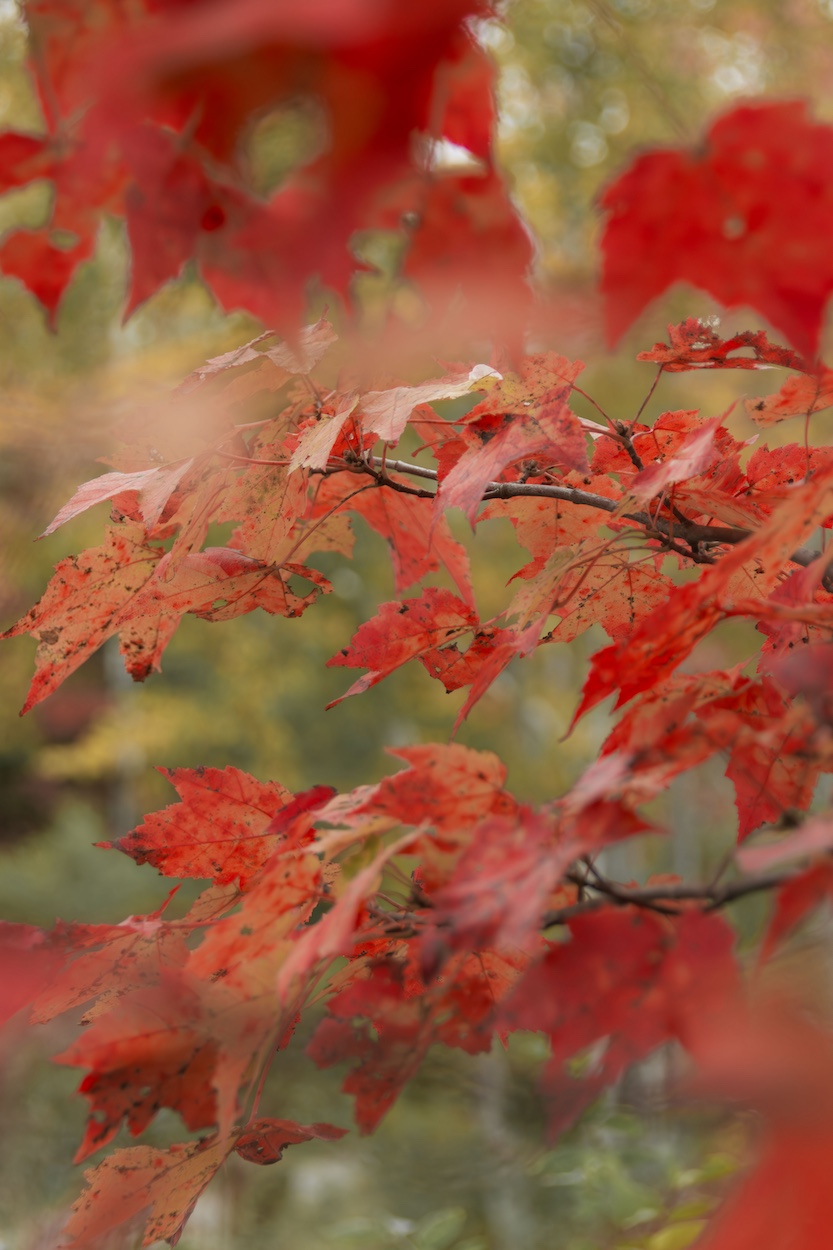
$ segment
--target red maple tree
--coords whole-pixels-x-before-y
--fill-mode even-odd
[[[806,438],[809,415],[833,404],[829,373],[817,358],[823,308],[833,288],[828,239],[833,199],[833,131],[796,103],[753,102],[718,119],[698,150],[645,153],[604,193],[603,284],[610,337],[617,338],[649,301],[679,279],[695,283],[726,305],[757,309],[789,342],[778,347],[759,329],[728,336],[692,318],[639,358],[657,366],[651,393],[669,371],[778,367],[790,372],[779,392],[746,405],[759,426],[803,415],[797,442],[749,456],[718,416],[668,410],[655,421],[580,418],[571,406],[583,364],[550,352],[520,353],[531,248],[493,159],[494,67],[471,32],[488,7],[477,0],[308,0],[303,5],[257,0],[25,0],[31,65],[46,123],[44,134],[0,134],[0,190],[48,178],[55,191],[49,224],[4,238],[0,259],[53,313],[78,264],[90,255],[102,213],[125,218],[133,258],[128,312],[192,260],[223,307],[246,307],[269,326],[257,339],[198,368],[110,471],[80,487],[45,532],[107,500],[112,514],[101,545],[61,561],[42,598],[5,636],[30,633],[39,643],[28,711],[113,635],[135,680],[152,674],[185,613],[219,622],[256,610],[297,618],[331,588],[308,558],[322,549],[351,558],[351,517],[362,516],[389,546],[397,591],[329,662],[361,673],[342,697],[359,694],[414,658],[449,690],[468,690],[455,729],[511,661],[600,624],[611,642],[592,657],[576,719],[611,695],[621,710],[596,760],[567,792],[534,809],[509,793],[499,758],[452,742],[397,748],[399,772],[343,795],[323,786],[297,795],[228,767],[168,772],[180,798],[112,845],[166,876],[209,882],[183,919],[157,912],[110,925],[4,926],[0,1020],[26,1009],[35,1023],[84,1006],[85,1029],[57,1061],[81,1068],[91,1115],[77,1161],[105,1147],[123,1124],[136,1136],[167,1106],[194,1136],[163,1151],[143,1144],[115,1151],[93,1167],[63,1233],[66,1248],[101,1247],[120,1230],[175,1243],[198,1197],[232,1151],[254,1164],[275,1163],[288,1145],[342,1136],[344,1128],[259,1117],[262,1081],[311,1004],[327,1002],[307,1051],[319,1067],[346,1062],[358,1129],[372,1132],[436,1042],[478,1054],[515,1028],[543,1032],[551,1046],[539,1083],[554,1136],[633,1063],[673,1039],[689,1054],[700,1088],[759,1106],[767,1121],[757,1162],[700,1242],[707,1250],[819,1250],[833,1221],[833,1190],[827,1182],[833,1038],[816,1023],[786,1016],[758,995],[720,908],[745,894],[768,890],[776,899],[760,962],[833,890],[833,819],[810,809],[819,776],[833,770],[833,574],[819,532],[833,525],[833,455]],[[492,339],[491,355],[416,385],[352,370],[327,319],[302,325],[312,279],[350,300],[351,237],[358,228],[397,228],[406,239],[403,267],[438,319],[452,306]],[[616,882],[598,866],[604,847],[651,827],[642,809],[678,776],[719,755],[735,790],[739,852],[713,881]],[[252,118],[301,95],[316,99],[330,123],[327,148],[264,200],[249,185],[239,143]],[[473,594],[466,551],[447,525],[449,507],[471,520],[508,517],[523,551],[503,613],[483,620]],[[721,623],[738,617],[753,625],[745,661],[718,672],[685,662]],[[474,170],[444,171],[431,157],[442,138],[468,149]],[[456,421],[438,416],[432,402],[471,394],[478,402]],[[423,455],[405,462],[393,450],[410,426]],[[227,547],[203,546],[213,522],[235,525]],[[243,422],[241,403],[268,395],[268,417]],[[573,1060],[595,1044],[599,1058],[577,1076]],[[455,589],[421,584],[444,568]]]

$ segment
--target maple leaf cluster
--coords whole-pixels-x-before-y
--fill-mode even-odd
[[[181,919],[159,910],[112,925],[1,926],[0,1024],[25,1010],[34,1023],[82,1010],[82,1031],[56,1061],[79,1069],[90,1112],[78,1162],[109,1145],[122,1127],[139,1137],[163,1107],[177,1113],[191,1137],[164,1150],[142,1144],[115,1150],[93,1168],[62,1234],[67,1249],[104,1247],[117,1235],[175,1244],[200,1194],[232,1152],[257,1165],[277,1163],[288,1146],[341,1137],[345,1128],[260,1116],[260,1089],[303,1016],[319,1008],[307,1053],[316,1066],[345,1065],[359,1131],[372,1132],[437,1043],[477,1055],[516,1029],[542,1032],[550,1049],[538,1083],[553,1137],[632,1064],[671,1041],[686,1051],[701,1091],[757,1105],[769,1124],[758,1162],[702,1245],[817,1250],[833,1212],[819,1161],[831,1147],[832,1040],[821,1026],[768,1004],[740,962],[722,905],[760,890],[775,895],[761,963],[833,892],[833,818],[811,808],[819,779],[833,770],[833,577],[819,534],[833,525],[833,454],[805,436],[775,450],[738,441],[721,415],[669,409],[650,425],[596,408],[598,421],[574,410],[583,364],[552,351],[492,353],[420,382],[360,374],[326,317],[300,328],[305,285],[312,273],[344,292],[353,230],[418,217],[404,268],[438,302],[458,286],[486,307],[496,296],[523,305],[529,246],[492,160],[494,72],[466,21],[486,10],[462,0],[423,4],[111,3],[29,0],[26,9],[46,133],[0,135],[0,186],[50,178],[55,198],[49,227],[6,237],[0,261],[53,310],[76,265],[89,254],[102,211],[126,216],[133,260],[130,308],[193,259],[224,306],[245,306],[275,328],[197,369],[131,432],[105,473],[79,487],[45,532],[103,503],[111,509],[102,544],[60,562],[40,601],[4,635],[36,638],[35,674],[23,711],[43,700],[111,636],[136,681],[155,672],[184,614],[217,624],[258,609],[296,619],[331,589],[314,556],[351,557],[356,515],[386,542],[396,591],[329,661],[362,671],[341,697],[357,696],[412,660],[462,700],[454,732],[511,662],[599,626],[610,639],[591,659],[575,721],[609,697],[621,711],[594,761],[566,792],[535,808],[510,793],[499,758],[452,742],[397,747],[398,772],[342,795],[323,785],[299,794],[228,767],[167,772],[180,800],[106,846],[173,879],[194,878],[205,886]],[[605,193],[604,284],[614,336],[670,281],[691,277],[728,305],[750,303],[790,340],[780,347],[761,330],[730,334],[691,318],[639,359],[666,371],[781,368],[790,374],[776,394],[747,400],[748,415],[762,428],[833,405],[830,372],[816,358],[823,305],[833,283],[818,255],[833,129],[808,121],[802,105],[758,104],[736,109],[713,126],[704,151],[646,153]],[[718,756],[734,789],[740,850],[712,882],[614,882],[599,865],[605,847],[655,827],[644,811],[680,775]],[[246,186],[237,146],[252,115],[309,91],[332,121],[328,149],[263,203]],[[521,552],[502,613],[484,619],[473,591],[467,551],[448,525],[452,508],[479,527],[508,518]],[[731,669],[704,669],[697,650],[724,621],[745,621],[748,654]],[[463,146],[481,165],[465,177],[433,170],[425,149],[441,137]],[[431,405],[468,398],[469,410],[450,418]],[[231,527],[225,547],[205,545],[214,524]],[[419,450],[399,459],[405,434]]]
[[[132,256],[128,313],[192,261],[224,309],[246,308],[270,325],[296,330],[311,277],[349,300],[351,277],[359,264],[349,248],[355,231],[384,227],[412,240],[402,277],[418,280],[435,313],[442,313],[461,282],[476,309],[485,289],[480,257],[488,249],[500,267],[504,294],[521,313],[531,294],[523,278],[532,248],[492,159],[495,67],[466,24],[490,12],[485,0],[431,0],[409,7],[392,0],[315,0],[300,6],[263,0],[200,0],[196,3],[105,0],[26,0],[24,11],[32,48],[29,64],[44,122],[43,133],[0,132],[0,192],[48,179],[54,193],[49,219],[40,229],[11,231],[0,244],[0,269],[23,280],[52,316],[79,265],[91,257],[103,215],[124,218]],[[322,112],[327,141],[266,198],[257,193],[246,148],[254,120],[298,105],[310,103]],[[434,170],[434,157],[442,141],[464,151],[466,169]]]
[[[466,689],[458,724],[511,661],[600,624],[612,641],[592,658],[577,718],[611,694],[626,708],[595,761],[566,794],[535,810],[505,790],[505,769],[495,756],[451,743],[397,749],[403,771],[342,796],[323,786],[298,795],[230,768],[170,772],[181,800],[110,845],[167,876],[210,882],[182,920],[166,920],[164,910],[110,926],[5,927],[3,938],[17,970],[3,993],[6,1016],[28,1007],[35,1022],[84,1006],[85,1031],[56,1061],[80,1067],[91,1114],[78,1161],[108,1144],[122,1125],[139,1135],[163,1106],[178,1111],[187,1129],[208,1134],[164,1151],[139,1146],[117,1151],[94,1169],[66,1227],[67,1246],[95,1245],[115,1228],[141,1218],[144,1243],[177,1237],[197,1197],[232,1150],[253,1163],[276,1162],[287,1146],[344,1130],[257,1117],[255,1090],[312,1000],[328,1003],[307,1050],[318,1066],[347,1062],[359,1129],[372,1132],[435,1043],[478,1054],[515,1028],[544,1032],[552,1048],[539,1085],[555,1135],[629,1065],[675,1039],[714,1081],[723,1074],[725,1039],[754,1029],[729,926],[712,908],[753,889],[775,888],[778,901],[764,949],[770,956],[808,912],[833,893],[833,823],[816,815],[772,848],[743,851],[742,876],[707,888],[680,882],[620,886],[601,875],[594,861],[609,844],[652,827],[641,809],[682,773],[719,754],[735,790],[739,841],[809,810],[819,776],[833,770],[830,706],[811,674],[829,661],[832,593],[826,586],[828,557],[807,545],[833,518],[833,457],[800,444],[749,453],[718,418],[670,410],[650,425],[581,419],[570,406],[583,365],[550,352],[525,357],[516,368],[461,367],[428,382],[363,391],[343,368],[333,388],[315,382],[337,337],[323,318],[287,344],[268,334],[199,368],[100,476],[80,486],[46,531],[105,501],[112,508],[105,544],[61,562],[41,601],[8,632],[37,638],[36,670],[25,708],[45,697],[109,637],[118,634],[127,670],[140,681],[153,671],[185,612],[216,623],[256,609],[299,617],[330,585],[307,560],[318,551],[350,555],[356,514],[386,540],[399,598],[381,606],[329,663],[367,670],[341,696],[357,695],[413,659],[450,691]],[[711,328],[687,321],[646,357],[664,368],[732,366],[737,347],[753,347],[742,368],[778,361],[796,371],[768,408],[819,407],[818,371],[759,332],[722,341]],[[448,508],[461,507],[475,527],[505,516],[524,551],[503,614],[484,621],[477,610],[466,550],[448,528]],[[721,621],[741,617],[758,626],[757,662],[722,671],[682,671],[681,664]],[[410,425],[434,464],[398,460],[393,447]],[[471,394],[475,404],[458,419],[441,418],[430,403]],[[571,1075],[576,1057],[604,1042],[603,1060],[583,1077]],[[255,395],[268,396],[273,414],[257,422],[237,420]],[[234,525],[226,548],[202,546],[215,521]],[[180,454],[195,402],[201,415],[190,456]],[[443,570],[455,588],[419,585]],[[776,1124],[775,1152],[796,1126]],[[681,583],[674,568],[699,574]]]

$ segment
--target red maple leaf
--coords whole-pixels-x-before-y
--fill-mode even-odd
[[[729,753],[726,775],[734,784],[739,819],[738,834],[740,841],[765,822],[777,822],[784,810],[805,810],[811,803],[821,768],[821,760],[814,758],[812,743],[813,726],[808,724],[800,709],[790,705],[770,679],[765,678],[757,684],[741,678],[732,693],[698,708],[697,713],[713,743]]]
[[[667,676],[712,629],[730,605],[734,586],[754,585],[758,594],[774,586],[792,552],[830,511],[833,470],[828,466],[794,491],[789,501],[776,510],[765,525],[704,572],[697,582],[673,589],[666,605],[655,609],[645,617],[625,642],[609,646],[593,657],[591,672],[587,680],[576,719],[615,690],[619,689],[618,707]],[[749,564],[757,568],[753,579],[751,573],[743,568]]]
[[[467,33],[461,33],[440,72],[442,76],[438,91],[443,111],[439,131],[445,139],[462,147],[479,159],[488,162],[491,158],[496,111],[495,93],[496,65],[480,44]]]
[[[719,749],[719,739],[711,736],[697,715],[700,708],[733,692],[737,678],[737,672],[719,671],[692,675],[677,674],[637,697],[605,740],[600,757],[589,766],[560,803],[566,813],[578,815],[583,825],[593,812],[614,804],[625,836],[633,831],[624,815],[637,805],[648,802],[666,789],[674,777],[707,759]],[[597,838],[608,841],[609,835],[603,822]]]
[[[278,996],[282,1002],[291,1001],[291,991],[297,992],[299,984],[303,985],[308,975],[315,967],[336,957],[350,953],[355,945],[367,902],[378,890],[384,868],[393,857],[411,846],[414,836],[409,833],[380,850],[366,867],[359,870],[342,888],[333,906],[322,919],[299,934],[291,951],[281,965],[277,979]]]
[[[773,394],[761,399],[747,399],[745,405],[748,414],[757,426],[766,428],[792,416],[800,415],[807,416],[826,409],[833,405],[833,370],[822,369],[818,374],[790,378]]]
[[[355,1119],[361,1133],[372,1132],[396,1100],[404,1085],[418,1070],[433,1039],[429,1006],[419,995],[406,993],[399,967],[376,963],[364,978],[357,980],[328,1003],[328,1016],[320,1022],[306,1052],[320,1068],[351,1060],[357,1062],[343,1083],[343,1091],[356,1097]],[[358,1017],[362,1021],[356,1028],[353,1023]]]
[[[84,1250],[91,1246],[99,1246],[117,1230],[123,1230],[135,1236],[137,1228],[141,1229],[141,1247],[165,1239],[175,1246],[199,1197],[230,1153],[234,1142],[210,1138],[205,1140],[173,1145],[163,1150],[147,1146],[136,1146],[116,1151],[96,1167],[85,1172],[87,1187],[73,1206],[72,1213],[63,1231],[68,1250]]]
[[[183,979],[170,974],[160,985],[126,994],[111,1011],[97,1018],[77,1041],[55,1058],[58,1062],[92,1069],[78,1089],[92,1104],[86,1134],[74,1160],[78,1163],[114,1138],[124,1118],[133,1136],[139,1135],[163,1106],[176,1110],[191,1131],[213,1126],[218,1118],[213,1079],[218,1059],[218,1044],[204,1028],[203,1009],[196,990]]]
[[[462,599],[470,606],[474,606],[469,557],[464,546],[453,537],[446,518],[435,516],[431,499],[417,499],[399,494],[394,490],[377,490],[357,495],[349,504],[350,509],[365,519],[371,527],[387,541],[393,565],[396,591],[400,593],[428,574],[437,571],[443,564],[451,576]]]
[[[746,845],[737,852],[738,863],[748,872],[760,872],[792,860],[812,857],[829,851],[833,845],[833,822],[828,815],[813,816],[809,815],[795,831],[787,834],[775,842],[764,845]]]
[[[417,825],[427,822],[443,833],[452,834],[471,825],[486,816],[514,810],[515,800],[504,788],[506,768],[492,752],[479,751],[457,744],[431,744],[389,749],[389,754],[405,761],[409,766],[379,783],[360,811],[389,814],[405,824]]]
[[[804,648],[796,653],[784,656],[774,667],[775,675],[791,696],[800,696],[805,700],[817,722],[821,725],[829,725],[833,720],[833,706],[830,693],[833,670],[833,648],[827,643]]]
[[[589,547],[585,551],[583,543],[569,559],[569,553],[557,552],[541,571],[521,584],[510,606],[510,612],[518,615],[521,624],[555,615],[561,618],[544,637],[543,641],[570,642],[597,621],[617,641],[626,638],[648,613],[666,600],[673,584],[661,574],[628,560],[620,551]]]
[[[470,414],[467,429],[469,448],[443,478],[437,498],[439,508],[460,507],[472,523],[487,484],[499,478],[506,466],[516,462],[541,457],[546,464],[558,464],[582,471],[587,468],[585,435],[577,417],[569,408],[567,400],[568,389],[561,383],[520,410],[500,411],[506,388],[501,388]],[[572,366],[576,373],[581,366]]]
[[[367,392],[360,398],[359,404],[365,427],[385,441],[394,444],[398,442],[412,414],[418,406],[441,400],[459,398],[476,389],[481,389],[477,384],[486,379],[501,378],[495,371],[483,365],[477,365],[463,374],[430,381],[411,386],[399,386],[380,391]]]
[[[829,447],[809,448],[797,443],[790,443],[771,450],[766,444],[756,449],[750,457],[745,470],[746,484],[744,494],[753,501],[760,515],[768,514],[778,503],[791,495],[791,488],[816,471],[821,470],[833,460],[833,453]]]
[[[604,269],[602,281],[608,336],[615,343],[649,302],[679,280],[706,290],[727,307],[753,306],[807,356],[815,356],[826,303],[833,288],[833,264],[825,260],[828,223],[833,207],[833,182],[820,172],[829,169],[833,160],[833,128],[809,120],[803,101],[740,105],[714,122],[699,150],[654,151],[641,156],[605,192],[600,203],[608,216],[602,242]]]
[[[669,486],[701,475],[720,457],[720,451],[717,445],[717,435],[724,418],[718,417],[702,423],[699,427],[687,434],[675,451],[659,463],[649,465],[638,473],[629,485],[629,492],[642,502],[663,491]]]
[[[402,273],[415,283],[441,327],[454,312],[454,301],[463,295],[467,329],[475,338],[496,338],[520,349],[519,330],[527,321],[532,296],[527,276],[533,257],[532,242],[511,200],[504,181],[498,172],[490,167],[484,172],[439,171],[429,178],[423,173],[403,181],[382,198],[376,224],[386,229],[399,228],[406,222],[408,246]],[[490,256],[490,265],[483,265],[483,256]]]
[[[207,548],[186,554],[172,569],[172,551],[166,554],[145,584],[113,618],[110,633],[119,630],[126,666],[135,680],[143,680],[151,672],[160,668],[161,655],[184,614],[190,612],[204,620],[217,621],[228,620],[260,608],[271,614],[289,617],[298,617],[316,600],[319,589],[330,590],[329,582],[320,573],[305,566],[287,563],[282,566],[267,563],[232,548]],[[296,594],[288,585],[292,576],[300,576],[313,583],[314,589],[304,596]]]
[[[108,529],[105,544],[61,561],[45,593],[29,613],[1,636],[11,637],[30,632],[38,641],[35,675],[22,711],[27,711],[49,694],[95,650],[118,631],[123,614],[146,584],[162,554],[161,549],[147,545],[144,529],[139,526],[119,526]]]
[[[429,587],[420,598],[382,604],[376,616],[360,627],[350,645],[328,661],[329,666],[365,667],[372,670],[356,681],[345,694],[327,706],[332,706],[346,698],[370,688],[407,661],[433,649],[442,641],[461,636],[475,628],[478,622],[475,612],[449,591]]]
[[[48,536],[64,524],[98,503],[113,499],[122,492],[137,491],[139,496],[139,514],[149,533],[155,528],[170,498],[181,480],[193,468],[194,460],[186,460],[177,464],[129,473],[114,472],[106,473],[83,484],[59,511],[40,537]]]
[[[138,863],[151,863],[165,876],[211,878],[218,884],[238,882],[243,886],[258,872],[275,849],[278,839],[270,828],[275,813],[292,801],[291,793],[276,782],[263,783],[233,767],[222,769],[211,768],[160,770],[176,788],[182,801],[146,817],[142,824],[114,842],[101,844],[123,851]]]
[[[456,642],[432,649],[419,656],[419,660],[430,675],[440,681],[449,693],[472,684],[491,659],[496,648],[502,640],[510,638],[512,632],[495,626],[483,626],[475,632],[468,647],[462,652]]]
[[[524,629],[508,629],[498,631],[493,635],[488,653],[478,666],[468,695],[459,711],[454,723],[453,732],[456,733],[462,723],[476,704],[486,693],[494,682],[505,670],[513,660],[529,655],[539,643],[542,622],[534,621]]]
[[[682,322],[668,327],[669,344],[657,343],[652,349],[638,353],[637,360],[652,363],[658,363],[666,373],[702,369],[736,368],[749,370],[770,366],[807,370],[811,367],[792,350],[770,343],[764,331],[742,331],[726,339],[722,338],[714,325],[697,318],[689,318]]]

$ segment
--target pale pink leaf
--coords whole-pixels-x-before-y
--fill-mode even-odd
[[[139,491],[142,516],[149,530],[153,529],[170,497],[184,475],[193,464],[193,459],[188,459],[174,465],[158,467],[131,473],[115,472],[106,473],[81,485],[39,537],[47,537],[64,524],[99,503],[111,499],[122,492]]]
[[[439,379],[412,386],[401,386],[382,391],[368,392],[363,398],[361,406],[367,428],[389,443],[395,444],[401,436],[414,410],[421,404],[461,397],[476,389],[480,389],[479,384],[486,378],[500,379],[501,375],[486,365],[480,364],[474,366],[466,375]]]
[[[306,429],[301,436],[289,464],[289,472],[300,468],[320,469],[325,467],[335,443],[347,419],[354,411],[358,402],[358,396],[347,397],[334,416]]]
[[[833,820],[824,816],[809,817],[800,828],[789,836],[767,845],[744,847],[737,852],[737,860],[744,871],[752,873],[764,872],[788,860],[822,855],[833,849]]]

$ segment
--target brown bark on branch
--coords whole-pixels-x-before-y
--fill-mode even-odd
[[[652,517],[646,511],[619,513],[621,517],[642,526],[648,536],[666,541],[671,549],[698,563],[713,563],[713,556],[697,548],[717,545],[737,545],[752,535],[754,531],[741,527],[703,525],[679,518],[669,519]],[[521,497],[549,498],[576,506],[591,507],[611,514],[618,513],[621,506],[617,501],[576,488],[547,484],[508,482],[489,482],[483,494],[483,501]],[[385,475],[376,477],[379,482],[394,489],[408,489],[387,476],[387,472],[395,472],[437,482],[437,471],[401,460],[388,460],[384,463]],[[800,547],[789,557],[794,564],[806,567],[819,558],[822,552]],[[828,568],[821,581],[826,590],[833,591],[833,572]],[[382,467],[382,457],[371,456],[368,463],[374,467]],[[690,551],[681,550],[676,544],[680,539],[690,546]]]

